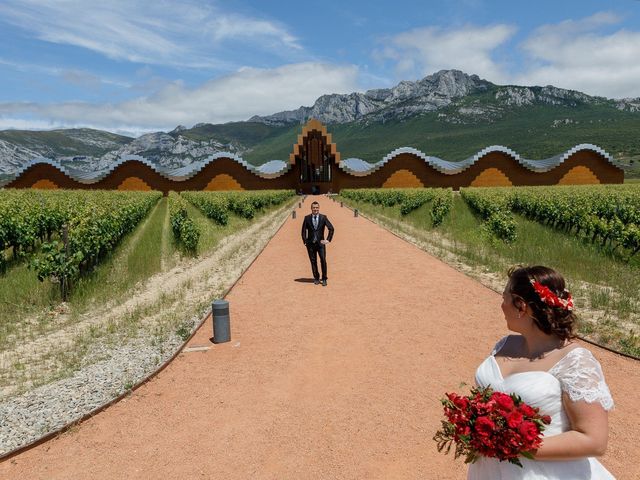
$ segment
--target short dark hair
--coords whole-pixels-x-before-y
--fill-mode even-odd
[[[314,200],[311,204],[312,207],[314,204],[319,206],[319,202],[315,201]]]
[[[570,296],[565,286],[565,281],[561,274],[548,267],[542,266],[520,266],[511,268],[508,272],[509,279],[506,290],[513,296],[519,297],[532,308],[533,319],[537,327],[545,333],[554,335],[563,340],[568,340],[574,338],[577,319],[573,311],[563,307],[551,306],[542,301],[540,297],[533,287],[531,280],[536,281],[548,288],[561,299],[566,299]],[[513,297],[512,301],[515,307],[518,299]]]

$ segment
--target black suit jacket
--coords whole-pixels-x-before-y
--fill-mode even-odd
[[[328,235],[327,240],[331,241],[334,234],[334,227],[328,219],[326,215],[318,214],[318,228],[314,231],[312,218],[312,214],[306,215],[302,223],[302,231],[301,233],[303,242],[306,245],[313,244],[314,236],[317,244],[324,239],[325,226],[328,230]]]

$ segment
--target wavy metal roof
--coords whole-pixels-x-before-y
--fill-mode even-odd
[[[599,153],[610,163],[615,165],[611,155],[598,146],[590,144],[579,144],[561,154],[541,160],[532,160],[524,158],[509,148],[498,145],[486,147],[472,156],[457,162],[447,161],[437,157],[427,155],[419,150],[409,147],[396,148],[377,163],[370,163],[358,158],[347,158],[338,163],[339,168],[348,174],[360,177],[372,174],[381,168],[394,158],[402,154],[412,154],[422,159],[429,165],[443,174],[454,175],[462,172],[472,166],[483,157],[493,152],[499,152],[507,154],[522,166],[536,173],[548,172],[561,164],[572,155],[583,150],[590,150]],[[63,166],[54,160],[42,157],[35,158],[23,166],[0,185],[5,185],[21,175],[29,168],[38,164],[49,164],[80,183],[91,184],[101,181],[121,165],[129,161],[138,161],[170,181],[185,181],[195,176],[209,164],[221,158],[230,159],[238,163],[252,173],[264,179],[273,179],[285,174],[293,167],[290,163],[282,160],[272,160],[258,166],[252,165],[233,153],[227,152],[219,152],[208,157],[202,161],[198,161],[176,169],[163,168],[138,155],[127,155],[120,158],[106,169],[90,172],[83,171]]]
[[[147,166],[152,170],[168,180],[175,181],[185,181],[195,176],[209,164],[221,158],[227,158],[237,162],[253,174],[265,179],[273,179],[285,174],[291,169],[290,163],[279,160],[273,160],[258,166],[250,164],[235,154],[228,152],[219,152],[208,157],[202,161],[198,161],[179,168],[171,169],[161,167],[138,155],[128,155],[122,156],[115,162],[105,169],[89,172],[64,166],[54,160],[43,157],[39,157],[32,159],[15,172],[6,180],[0,184],[0,186],[7,184],[19,177],[28,169],[39,164],[49,164],[71,178],[83,184],[95,184],[108,176],[118,167],[130,161],[137,161]]]
[[[433,168],[443,174],[454,175],[464,171],[476,163],[483,157],[493,152],[500,152],[508,155],[524,167],[536,173],[547,172],[557,167],[574,154],[583,150],[590,150],[599,153],[610,163],[615,165],[612,156],[600,147],[592,144],[579,144],[561,154],[541,160],[533,160],[524,158],[514,151],[504,146],[496,145],[486,147],[472,156],[458,162],[447,161],[434,156],[429,156],[419,150],[409,147],[402,147],[394,150],[378,162],[372,164],[357,158],[344,159],[338,166],[345,172],[355,176],[365,176],[373,173],[381,168],[392,159],[401,154],[412,154],[422,159]]]

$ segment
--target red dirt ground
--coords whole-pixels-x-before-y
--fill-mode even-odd
[[[207,478],[234,479],[389,479],[394,478],[464,479],[466,470],[463,462],[437,452],[432,437],[442,417],[439,399],[445,391],[460,390],[460,382],[473,383],[475,368],[507,331],[500,307],[501,296],[361,217],[322,196],[321,207],[336,227],[334,242],[328,247],[329,284],[326,288],[295,280],[310,277],[309,263],[299,235],[302,216],[309,210],[309,198],[295,220],[289,219],[227,297],[231,306],[232,342],[211,345],[212,325],[208,320],[192,340],[190,346],[213,345],[208,351],[183,353],[164,371],[124,400],[59,437],[0,464],[0,479],[184,479]],[[588,345],[601,362],[617,406],[610,416],[610,445],[603,462],[620,480],[640,478],[640,450],[637,446],[640,363]]]

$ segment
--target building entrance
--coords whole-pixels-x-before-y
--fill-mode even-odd
[[[331,144],[324,128],[319,129],[313,128],[312,120],[308,126],[312,126],[299,138],[299,142],[296,146],[294,155],[299,174],[299,185],[298,192],[308,194],[318,194],[330,192],[333,182],[334,170],[336,166],[336,157],[335,146]]]

